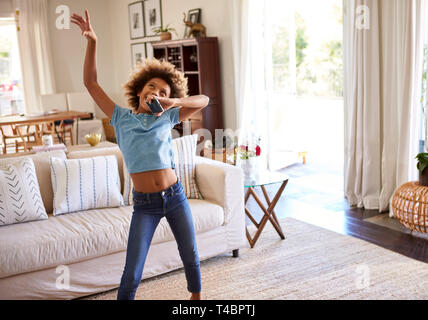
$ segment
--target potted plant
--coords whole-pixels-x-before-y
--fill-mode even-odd
[[[178,36],[177,32],[176,32],[175,28],[170,27],[169,23],[167,26],[163,27],[162,26],[151,29],[157,34],[160,34],[160,38],[162,41],[167,40],[171,40],[172,36],[171,32],[169,31],[174,31],[177,36]]]
[[[419,171],[419,184],[423,186],[428,186],[428,170],[426,170],[428,166],[428,153],[419,153],[416,157],[417,161],[418,160],[417,164],[417,168]]]

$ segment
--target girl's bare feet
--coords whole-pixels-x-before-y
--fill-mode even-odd
[[[191,298],[190,296],[190,300],[201,300],[201,294],[199,293],[192,293]]]

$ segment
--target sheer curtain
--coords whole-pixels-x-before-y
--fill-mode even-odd
[[[48,9],[47,0],[13,0],[13,9],[19,9],[19,20],[20,32],[17,31],[22,69],[24,96],[25,96],[26,112],[37,112],[42,110],[40,98],[41,94],[49,94],[55,92],[55,84],[49,34],[48,29],[48,20],[47,15]]]
[[[232,21],[235,21],[232,33],[235,85],[235,99],[237,111],[237,123],[239,143],[244,142],[253,135],[259,135],[262,139],[262,166],[266,168],[266,161],[269,153],[268,114],[269,102],[270,93],[272,89],[272,78],[271,74],[272,66],[272,59],[269,18],[268,18],[270,7],[267,0],[238,0],[232,2]]]
[[[418,152],[419,138],[418,121],[421,117],[420,110],[422,63],[422,22],[426,14],[426,0],[344,0],[344,7],[345,116],[345,195],[351,205],[382,211],[388,210],[391,197],[396,187],[407,181],[417,179],[417,173],[415,156]],[[368,13],[369,22],[366,29],[361,23],[362,13]]]

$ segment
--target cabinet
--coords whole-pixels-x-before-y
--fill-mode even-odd
[[[215,129],[223,129],[222,110],[222,97],[220,77],[219,54],[218,41],[217,37],[208,37],[204,38],[195,38],[179,40],[173,40],[152,42],[153,52],[153,57],[159,59],[164,59],[174,64],[177,69],[183,72],[188,80],[189,95],[194,95],[203,94],[209,97],[210,101],[208,106],[193,115],[187,124],[179,123],[174,129],[178,130],[180,134],[183,134],[183,126],[189,125],[191,133],[200,128],[206,128],[211,132],[212,140],[215,138]]]

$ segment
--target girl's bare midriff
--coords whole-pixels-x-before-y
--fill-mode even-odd
[[[129,174],[133,182],[135,191],[143,193],[151,193],[158,192],[167,188],[171,186],[177,182],[177,177],[173,169],[169,168],[165,169],[155,170]]]

